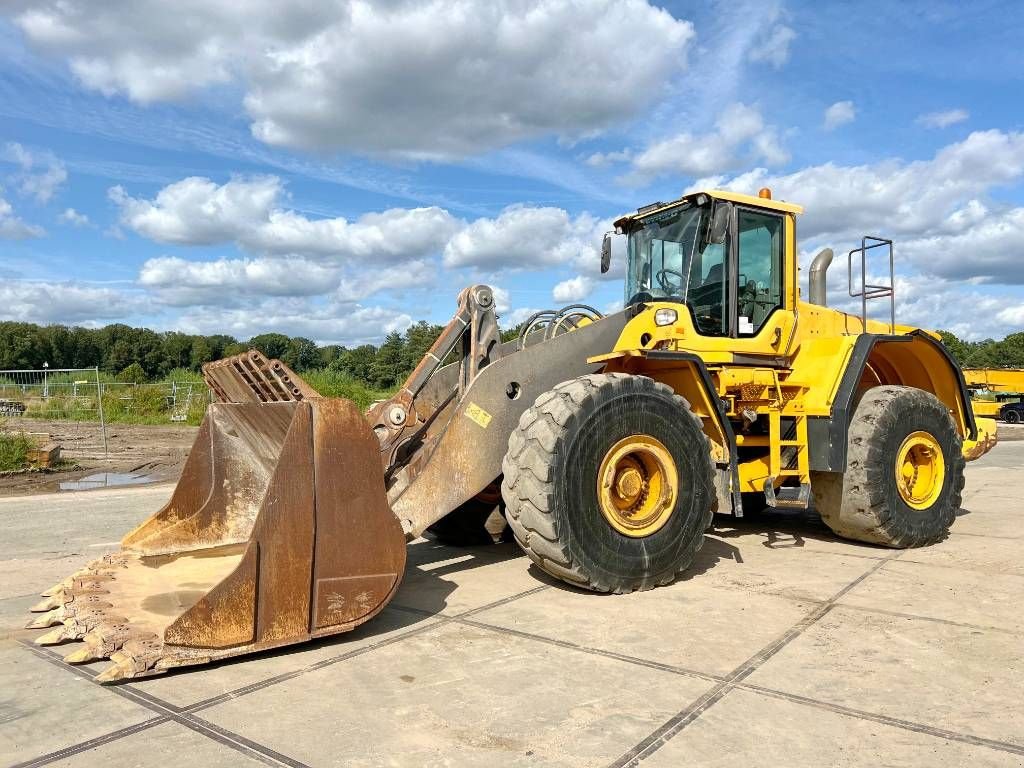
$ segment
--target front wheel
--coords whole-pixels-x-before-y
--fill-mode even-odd
[[[685,401],[667,386],[646,377],[618,373],[588,375],[562,383],[539,398],[524,414],[509,440],[509,448],[503,462],[503,492],[508,520],[517,542],[539,567],[562,580],[600,592],[631,592],[668,583],[691,564],[710,523],[715,496],[714,469],[709,443],[700,420]]]
[[[960,506],[965,467],[961,439],[948,409],[932,394],[912,387],[880,386],[867,391],[855,411],[848,433],[847,469],[845,473],[811,472],[811,483],[816,507],[824,522],[837,534],[843,537],[896,548],[925,546],[945,538]]]
[[[1007,423],[1012,424],[1018,424],[1021,420],[1020,414],[1015,410],[1011,409],[1006,411],[1004,418]]]

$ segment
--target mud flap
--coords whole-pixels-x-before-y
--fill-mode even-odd
[[[342,399],[315,399],[272,403],[218,403],[211,405],[170,502],[122,540],[122,552],[99,559],[49,591],[33,610],[44,612],[29,628],[57,627],[36,640],[39,645],[84,640],[65,660],[75,663],[109,657],[113,663],[97,679],[102,682],[156,674],[168,669],[248,653],[351,630],[380,612],[397,590],[406,564],[405,536],[387,503],[378,441],[355,404]]]

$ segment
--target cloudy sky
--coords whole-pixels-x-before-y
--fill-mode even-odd
[[[1018,3],[956,2],[834,4],[760,1],[650,4],[644,0],[455,0],[428,2],[161,0],[7,0],[0,9],[0,319],[96,324],[119,321],[165,329],[247,336],[272,330],[349,344],[378,338],[417,319],[445,322],[461,287],[479,281],[495,286],[504,323],[513,324],[535,309],[581,300],[606,311],[622,304],[621,270],[602,277],[597,270],[599,238],[617,214],[700,187],[726,187],[754,194],[761,185],[808,208],[798,225],[803,263],[826,244],[844,254],[863,233],[888,235],[897,241],[899,321],[952,330],[968,338],[1000,337],[1024,327],[1024,101],[1024,11]],[[837,265],[831,287],[845,289],[845,266]]]

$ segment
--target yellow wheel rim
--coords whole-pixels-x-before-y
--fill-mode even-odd
[[[928,432],[918,431],[909,435],[903,442],[897,452],[895,470],[897,487],[903,501],[911,508],[921,510],[931,507],[938,499],[942,490],[945,474],[945,464],[941,448],[935,438]]]
[[[646,435],[635,435],[620,440],[609,449],[601,463],[597,479],[599,504],[602,513],[610,525],[618,532],[634,538],[646,537],[660,530],[670,517],[675,506],[678,490],[678,477],[675,463],[666,446],[656,439]]]

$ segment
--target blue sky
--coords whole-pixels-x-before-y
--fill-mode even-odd
[[[1024,114],[1023,9],[1016,3],[830,4],[771,3],[524,2],[273,3],[116,1],[8,2],[0,17],[0,242],[5,280],[0,286],[0,318],[95,325],[116,322],[244,337],[272,330],[349,344],[374,340],[417,319],[445,322],[461,287],[479,281],[496,286],[504,323],[514,323],[533,310],[580,300],[607,311],[621,303],[621,270],[602,277],[596,268],[600,236],[617,214],[703,185],[752,192],[765,185],[808,209],[799,224],[803,262],[826,244],[842,254],[864,233],[888,235],[898,242],[898,319],[975,338],[998,337],[1024,328]],[[845,269],[836,269],[830,285],[837,301],[845,287]]]

